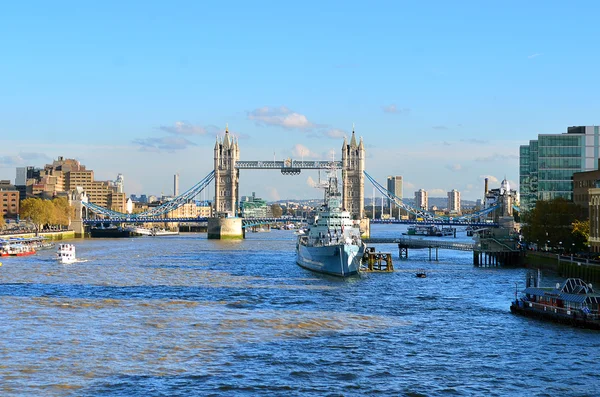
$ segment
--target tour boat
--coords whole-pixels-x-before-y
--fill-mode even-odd
[[[66,264],[70,264],[76,262],[75,246],[72,244],[68,244],[64,243],[58,245],[57,254],[57,260],[61,263]]]
[[[296,247],[297,256],[296,261],[299,266],[316,272],[345,277],[358,273],[366,246],[361,240],[359,226],[354,223],[349,212],[342,209],[341,198],[335,173],[335,169],[331,169],[329,176],[329,180],[325,187],[325,202],[320,208],[313,224],[309,226],[306,234],[299,234]]]
[[[21,243],[10,242],[6,243],[5,241],[0,249],[0,256],[26,256],[35,254],[36,252],[33,246]]]
[[[539,287],[539,270],[537,277],[530,273],[527,277],[526,287],[522,292],[522,297],[517,299],[517,291],[515,291],[515,298],[510,307],[511,312],[527,316],[593,329],[600,329],[600,293],[595,292],[592,285],[578,278],[569,278],[561,284],[557,283],[555,287]]]

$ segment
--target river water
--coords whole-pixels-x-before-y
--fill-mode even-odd
[[[383,245],[376,248],[393,253],[395,272],[363,274],[353,278],[341,279],[312,273],[295,265],[295,237],[291,231],[273,231],[266,233],[249,233],[244,241],[213,241],[202,234],[126,239],[92,239],[75,241],[79,263],[61,266],[53,260],[54,252],[43,251],[31,257],[3,258],[0,270],[0,396],[138,396],[233,396],[365,396],[600,396],[600,333],[511,315],[508,307],[515,294],[515,283],[523,287],[526,269],[473,268],[471,252],[440,251],[438,262],[429,262],[427,250],[410,250],[408,260],[399,261],[397,246]],[[394,225],[373,225],[372,237],[397,236],[405,227]],[[559,280],[555,274],[543,273],[543,283],[551,286]],[[419,267],[428,271],[425,280],[414,277]],[[468,240],[461,232],[456,241]]]

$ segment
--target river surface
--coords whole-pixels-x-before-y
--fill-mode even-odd
[[[0,396],[330,396],[600,396],[600,333],[512,315],[508,308],[515,295],[515,282],[523,289],[526,269],[472,267],[472,253],[441,250],[438,262],[429,262],[427,250],[410,250],[408,260],[399,260],[396,245],[378,246],[378,250],[393,252],[395,273],[369,273],[346,279],[318,275],[295,265],[295,237],[292,231],[273,231],[266,233],[249,233],[244,241],[208,241],[205,234],[184,234],[179,236],[75,240],[79,264],[57,265],[53,251],[42,251],[31,257],[3,258],[0,270]],[[405,227],[396,225],[373,225],[372,237],[398,236]],[[549,286],[561,280],[553,274],[544,272],[542,283]],[[414,277],[420,267],[427,271],[427,279]],[[462,232],[455,241],[469,241]]]

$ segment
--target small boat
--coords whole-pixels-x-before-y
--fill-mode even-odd
[[[522,296],[517,299],[517,293],[515,289],[515,300],[511,304],[510,309],[513,313],[591,329],[600,329],[600,293],[595,292],[592,285],[578,278],[569,278],[561,284],[557,283],[555,287],[540,287],[539,270],[537,277],[529,273],[526,282],[526,287],[522,292]]]
[[[66,264],[70,264],[76,262],[75,246],[72,244],[63,244],[58,244],[57,255],[57,260],[61,263]]]
[[[416,274],[416,277],[419,278],[425,278],[427,277],[426,273],[424,269],[419,269]]]
[[[150,236],[164,236],[175,235],[179,235],[179,232],[177,231],[172,231],[164,229],[157,229],[155,228],[151,230],[151,232]]]

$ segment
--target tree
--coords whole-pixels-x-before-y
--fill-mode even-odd
[[[541,200],[537,201],[534,209],[523,215],[525,224],[522,229],[523,234],[526,240],[531,243],[536,243],[540,246],[549,245],[547,246],[557,248],[566,247],[568,251],[573,247],[573,243],[581,245],[581,241],[573,234],[574,222],[581,221],[583,212],[581,207],[563,198],[556,198],[548,201]]]
[[[271,207],[272,214],[274,218],[279,218],[283,215],[283,211],[282,207],[278,204],[272,204]]]
[[[572,247],[574,252],[588,251],[588,245],[590,229],[590,224],[589,220],[583,221],[577,220],[572,223],[572,230],[573,240]]]
[[[0,211],[0,228],[4,228],[4,227],[6,224],[3,214]]]
[[[51,211],[49,206],[45,204],[44,200],[37,198],[29,198],[22,201],[20,205],[20,216],[22,219],[26,219],[32,222],[35,226],[38,232],[44,224],[48,223],[51,218]]]
[[[70,219],[72,219],[74,215],[74,209],[69,203],[67,199],[63,197],[52,199],[53,209],[53,220],[51,223],[56,225],[67,226],[69,225]]]

